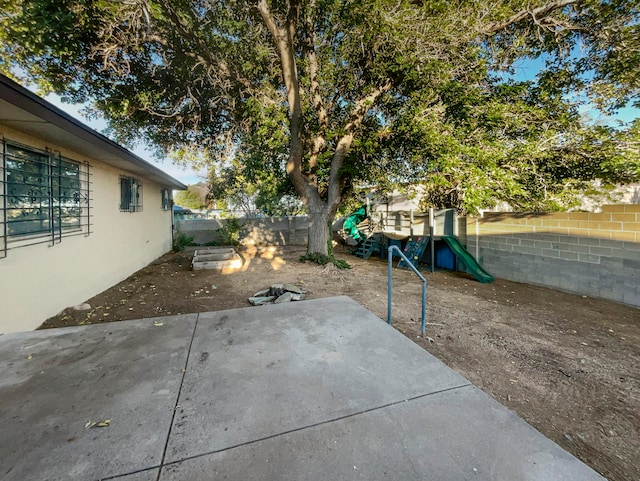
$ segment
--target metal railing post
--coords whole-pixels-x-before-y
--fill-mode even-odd
[[[388,298],[387,321],[389,325],[392,325],[391,311],[392,309],[392,278],[393,250],[395,249],[413,271],[420,279],[422,282],[422,301],[421,324],[422,335],[424,336],[426,327],[426,307],[427,303],[426,290],[426,280],[418,270],[397,246],[393,245],[388,247]]]
[[[391,311],[392,309],[392,278],[393,256],[393,246],[389,246],[388,249],[388,297],[387,321],[390,326],[392,325]]]

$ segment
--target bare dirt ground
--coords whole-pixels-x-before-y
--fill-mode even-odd
[[[615,303],[497,279],[494,284],[482,284],[463,274],[447,272],[425,273],[428,283],[428,329],[425,339],[420,336],[421,285],[412,272],[394,269],[394,327],[522,417],[540,431],[612,481],[640,480],[640,310]],[[269,247],[242,251],[246,263],[241,271],[229,275],[209,270],[191,271],[192,250],[167,254],[122,282],[87,301],[91,306],[90,311],[68,311],[46,321],[41,328],[60,327],[244,307],[249,306],[248,297],[274,283],[292,283],[306,289],[309,298],[348,295],[382,318],[386,319],[386,262],[372,258],[368,262],[338,251],[337,257],[348,260],[354,268],[340,271],[298,261],[305,249]]]

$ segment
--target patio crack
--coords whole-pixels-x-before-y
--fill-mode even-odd
[[[141,473],[150,471],[154,469],[158,469],[158,474],[155,481],[159,481],[161,476],[168,447],[174,423],[175,417],[185,378],[195,335],[198,326],[199,314],[197,314],[187,352],[185,363],[182,372],[182,374],[178,391],[172,412],[171,420],[168,432],[164,446],[161,460],[159,464],[124,473],[117,474],[99,478],[97,481],[108,481]]]
[[[185,462],[194,459],[235,449],[298,432],[318,427],[324,425],[347,419],[379,410],[431,396],[440,394],[468,387],[473,386],[472,382],[463,384],[419,395],[409,398],[391,402],[383,405],[373,407],[349,414],[288,430],[237,444],[223,448],[189,456],[164,464],[164,456],[161,468]]]
[[[162,470],[165,464],[165,460],[174,424],[176,413],[179,407],[179,403],[187,371],[194,339],[198,324],[199,318],[199,313],[196,318],[188,348],[187,354],[178,391],[173,409],[168,433],[166,439],[157,475],[156,481],[159,481],[162,473]]]

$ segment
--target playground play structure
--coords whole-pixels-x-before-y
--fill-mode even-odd
[[[437,268],[469,273],[482,283],[491,283],[494,279],[479,263],[473,255],[467,251],[458,238],[458,219],[455,209],[429,210],[429,212],[399,211],[390,211],[387,204],[372,207],[363,206],[346,218],[343,225],[344,234],[358,243],[354,255],[367,259],[375,252],[379,252],[383,257],[390,246],[396,246],[416,269],[420,263],[427,264],[432,272]],[[397,267],[407,269],[411,267],[403,257],[396,254],[394,257],[401,257]]]

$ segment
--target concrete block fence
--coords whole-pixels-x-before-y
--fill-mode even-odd
[[[487,213],[481,218],[467,217],[466,222],[466,247],[483,265],[494,276],[516,281],[557,288],[584,295],[609,299],[634,306],[640,307],[640,204],[623,205],[605,205],[600,213],[577,212],[573,213]]]
[[[458,238],[489,272],[496,277],[555,288],[579,294],[609,299],[640,308],[640,204],[605,205],[600,213],[577,212],[573,213],[487,213],[481,218],[458,218]],[[252,244],[289,245],[307,246],[307,217],[291,217],[240,219],[242,225],[241,242]],[[178,220],[175,227],[177,231],[193,237],[196,243],[220,242],[218,230],[227,221],[223,219],[206,220]]]
[[[244,244],[273,245],[292,245],[307,246],[308,221],[306,216],[290,217],[249,218],[237,220],[243,226],[240,235],[240,241]],[[220,241],[220,235],[218,230],[229,221],[225,219],[196,219],[192,220],[176,220],[175,225],[175,231],[193,237],[195,243],[202,245],[207,243]]]

